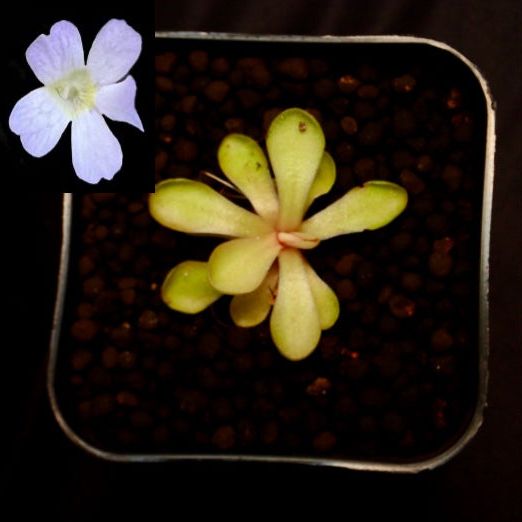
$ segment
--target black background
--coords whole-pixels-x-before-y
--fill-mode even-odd
[[[7,376],[2,423],[9,435],[2,467],[8,485],[2,489],[15,504],[18,520],[31,510],[58,520],[107,520],[110,512],[141,515],[144,520],[197,518],[210,509],[210,518],[240,513],[243,519],[256,514],[278,518],[303,515],[360,520],[386,519],[397,520],[505,522],[522,520],[521,484],[522,480],[522,408],[521,404],[522,346],[521,337],[522,299],[521,260],[522,140],[522,51],[521,46],[522,8],[519,1],[499,0],[495,2],[427,0],[368,1],[247,1],[203,0],[161,2],[157,0],[156,29],[306,34],[411,34],[446,41],[476,63],[489,81],[497,105],[497,146],[491,253],[491,341],[489,403],[483,428],[463,452],[441,468],[414,476],[387,475],[293,466],[241,464],[116,464],[96,460],[70,444],[52,419],[45,391],[45,365],[53,297],[58,235],[59,196],[13,192],[15,206],[4,223],[8,254],[6,303],[10,311],[5,322],[3,349],[4,372]]]
[[[3,16],[0,25],[0,66],[2,70],[2,82],[0,102],[0,155],[3,167],[8,173],[9,178],[3,181],[11,187],[33,192],[102,192],[130,190],[147,191],[153,188],[153,71],[152,60],[154,31],[153,8],[148,2],[129,2],[118,5],[99,1],[59,3],[55,2],[14,2],[9,9],[9,16]],[[42,158],[34,158],[23,149],[19,137],[10,131],[8,124],[9,115],[16,102],[27,93],[42,86],[27,63],[25,56],[26,49],[41,34],[49,34],[51,26],[59,20],[68,20],[77,26],[82,38],[85,60],[96,34],[110,18],[125,19],[142,37],[142,53],[129,73],[135,78],[137,85],[136,107],[144,125],[145,133],[125,123],[108,120],[109,127],[120,142],[123,152],[123,166],[111,181],[103,180],[95,185],[84,182],[76,176],[72,165],[70,129],[70,124],[55,148]]]

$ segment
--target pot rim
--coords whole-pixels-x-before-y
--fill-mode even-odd
[[[161,39],[215,40],[226,41],[312,43],[322,44],[337,43],[372,44],[423,44],[449,53],[465,64],[478,81],[486,102],[486,134],[481,232],[478,329],[478,347],[479,351],[477,400],[473,414],[466,429],[452,445],[437,454],[417,461],[403,462],[384,462],[322,457],[221,454],[153,454],[127,454],[111,452],[100,449],[85,441],[71,428],[60,409],[55,388],[56,365],[67,283],[71,235],[73,194],[67,192],[63,196],[62,221],[62,240],[60,254],[57,289],[50,341],[50,349],[47,373],[47,390],[53,414],[65,434],[72,442],[92,455],[109,461],[122,462],[204,461],[253,462],[273,462],[328,466],[355,470],[400,473],[414,473],[438,467],[458,454],[476,434],[482,424],[484,410],[487,404],[489,337],[489,260],[491,217],[494,174],[495,134],[495,104],[489,86],[477,66],[461,53],[446,43],[428,38],[398,35],[316,36],[262,35],[247,34],[181,31],[156,31],[155,37]]]

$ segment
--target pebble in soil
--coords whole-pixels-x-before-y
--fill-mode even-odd
[[[194,238],[163,229],[146,214],[146,194],[93,194],[76,201],[80,217],[75,223],[71,276],[63,344],[60,348],[58,389],[66,416],[82,438],[103,449],[116,452],[305,454],[378,459],[414,459],[448,445],[463,427],[462,420],[473,410],[477,341],[476,337],[478,252],[480,203],[480,162],[473,153],[480,147],[481,109],[475,97],[466,94],[467,80],[460,74],[450,74],[442,64],[413,58],[406,67],[370,54],[348,60],[323,51],[309,60],[284,52],[260,54],[256,46],[229,53],[226,45],[177,46],[159,51],[156,57],[156,122],[158,134],[155,167],[157,180],[177,175],[199,179],[201,170],[219,174],[215,151],[226,132],[243,132],[262,142],[271,120],[287,106],[308,108],[322,124],[339,173],[332,192],[314,203],[312,211],[327,205],[350,188],[369,179],[386,179],[404,185],[411,200],[405,213],[389,226],[377,231],[334,239],[307,253],[313,266],[338,293],[342,315],[311,357],[299,363],[288,362],[275,351],[266,323],[247,331],[231,324],[225,299],[195,317],[167,310],[159,296],[159,287],[168,270],[183,259],[206,259],[217,241],[211,238]]]

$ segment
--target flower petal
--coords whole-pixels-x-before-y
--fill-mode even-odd
[[[141,52],[142,40],[140,35],[123,20],[112,19],[101,28],[95,38],[87,59],[87,67],[91,74],[94,81],[99,85],[106,85],[117,82],[127,74],[138,58]]]
[[[270,325],[272,337],[281,354],[291,360],[300,360],[308,356],[316,347],[320,339],[321,331],[319,316],[313,296],[303,258],[299,251],[294,249],[284,249],[279,255],[279,265],[280,275],[277,295],[271,317]]]
[[[218,150],[218,159],[220,167],[225,174],[251,202],[256,212],[270,222],[275,222],[278,210],[278,201],[273,180],[270,173],[266,157],[262,149],[254,140],[247,136],[239,134],[230,134],[224,138]]]
[[[20,136],[23,147],[30,154],[35,157],[40,157],[46,154],[55,147],[70,120],[57,103],[55,99],[44,86],[28,93],[16,103],[9,117],[9,126],[11,131]]]
[[[198,313],[206,308],[218,299],[222,294],[213,288],[208,281],[208,264],[204,262],[194,261],[186,261],[179,264],[170,271],[166,277],[161,289],[161,295],[162,299],[171,309],[185,313],[192,314]]]
[[[268,315],[276,294],[278,278],[278,269],[277,264],[274,264],[259,287],[252,292],[246,294],[236,295],[232,298],[230,305],[230,310],[231,316],[235,324],[240,327],[252,327],[257,325],[264,321]]]
[[[72,143],[72,160],[75,171],[79,178],[91,184],[97,183],[103,178],[109,180],[122,168],[122,151],[118,141],[108,127],[102,115],[93,110],[83,112],[73,120],[71,137]]]
[[[275,232],[264,236],[242,238],[229,241],[216,247],[209,258],[209,281],[219,291],[226,294],[244,294],[254,291],[263,281],[282,247],[276,238]]]
[[[242,237],[266,234],[271,230],[270,226],[258,216],[236,205],[221,195],[204,183],[182,178],[174,178],[163,181],[156,185],[155,193],[151,194],[149,200],[149,208],[152,215],[162,225],[175,230],[195,234],[205,234],[234,237]]]
[[[317,274],[309,264],[309,263],[305,261],[305,267],[308,280],[319,316],[320,327],[323,330],[327,329],[333,326],[339,317],[340,307],[338,299],[335,293]]]
[[[406,190],[396,184],[384,181],[370,181],[360,187],[356,187],[332,204],[303,223],[300,230],[321,239],[327,239],[338,235],[377,229],[386,225],[398,216],[406,206],[408,198]]]
[[[328,152],[324,152],[318,169],[309,192],[307,204],[307,209],[316,198],[329,192],[335,182],[336,176],[336,166],[334,160]]]
[[[59,79],[63,76],[76,69],[84,67],[84,56],[82,43],[80,34],[75,25],[70,22],[64,20],[56,23],[52,26],[49,35],[40,35],[31,43],[26,52],[26,58],[28,63],[38,80],[46,85]]]
[[[113,120],[128,123],[143,131],[143,126],[135,107],[136,85],[135,80],[129,75],[121,82],[114,84],[103,86],[97,91],[95,104],[98,110],[103,114]]]
[[[312,115],[300,109],[288,109],[277,116],[272,123],[268,131],[266,143],[272,167],[275,175],[280,203],[279,228],[283,231],[293,231],[299,226],[306,208],[309,193],[324,152],[325,141],[323,132],[319,124]]]

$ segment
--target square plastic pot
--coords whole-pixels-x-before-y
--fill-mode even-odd
[[[268,443],[259,452],[255,446],[240,442],[248,438],[250,409],[240,403],[229,389],[226,401],[237,407],[237,418],[242,418],[243,428],[231,421],[222,400],[221,409],[214,402],[223,392],[206,389],[204,402],[198,405],[198,395],[180,398],[175,382],[179,375],[178,368],[184,368],[183,360],[176,367],[177,355],[171,360],[164,350],[162,335],[146,332],[128,350],[118,336],[112,327],[102,325],[91,335],[87,324],[73,326],[81,317],[92,315],[92,303],[97,303],[112,317],[124,318],[129,328],[155,328],[144,319],[130,312],[126,316],[119,292],[130,290],[125,299],[131,302],[134,289],[131,282],[115,281],[109,270],[119,270],[120,265],[114,260],[122,256],[118,246],[105,246],[105,236],[117,235],[122,223],[127,224],[130,236],[140,227],[139,220],[131,213],[145,212],[139,203],[132,208],[132,195],[127,206],[126,196],[101,195],[82,203],[80,196],[65,194],[63,200],[63,232],[59,281],[51,343],[48,376],[48,390],[55,417],[67,436],[76,444],[92,454],[108,460],[140,462],[187,460],[233,460],[295,462],[310,465],[336,466],[352,469],[395,472],[416,472],[441,465],[463,449],[480,427],[486,402],[488,371],[488,265],[495,138],[494,105],[485,80],[476,67],[458,52],[443,43],[420,38],[397,36],[353,37],[279,37],[218,34],[173,33],[157,33],[158,55],[172,53],[160,67],[166,68],[163,81],[158,83],[159,111],[168,112],[173,106],[177,118],[172,125],[173,129],[179,129],[181,117],[187,136],[200,136],[199,155],[186,145],[187,140],[179,142],[176,130],[168,130],[167,124],[158,131],[158,145],[161,150],[174,150],[172,159],[161,159],[157,177],[169,177],[172,173],[202,170],[216,154],[216,147],[208,145],[206,134],[201,138],[201,129],[209,133],[210,143],[217,143],[222,135],[212,136],[216,129],[207,128],[204,118],[208,114],[215,116],[221,109],[215,108],[227,100],[230,92],[242,92],[223,113],[222,119],[212,125],[217,128],[225,121],[230,128],[222,129],[226,131],[238,126],[249,134],[249,118],[261,120],[270,107],[298,106],[304,100],[313,102],[312,96],[318,95],[319,101],[314,108],[326,121],[331,114],[341,122],[335,130],[326,131],[328,149],[330,134],[334,134],[332,155],[346,176],[353,175],[356,183],[366,176],[362,163],[356,168],[356,160],[368,158],[375,163],[390,161],[393,180],[411,185],[411,173],[415,181],[435,178],[434,185],[448,191],[449,202],[443,204],[436,199],[435,207],[445,209],[436,214],[466,215],[466,201],[454,196],[455,191],[465,191],[449,173],[442,174],[444,164],[464,162],[464,171],[468,161],[472,162],[473,181],[468,184],[474,195],[470,197],[474,217],[462,225],[461,236],[471,237],[469,250],[457,264],[461,267],[469,266],[465,282],[472,297],[463,302],[471,303],[466,328],[453,334],[450,344],[463,344],[466,356],[456,354],[456,363],[445,353],[444,338],[433,341],[435,331],[425,335],[433,344],[424,350],[419,342],[414,343],[413,351],[402,352],[395,358],[401,362],[416,361],[408,367],[414,374],[416,365],[421,368],[430,368],[435,377],[431,379],[430,412],[424,412],[431,427],[442,426],[446,420],[445,416],[453,406],[437,396],[437,372],[441,373],[442,396],[451,392],[452,381],[444,375],[446,362],[463,389],[458,401],[466,403],[460,410],[451,430],[444,432],[440,440],[426,432],[426,442],[416,450],[390,450],[379,448],[380,441],[397,448],[408,447],[412,432],[406,429],[400,436],[395,432],[402,429],[400,424],[412,425],[417,422],[414,413],[410,419],[396,413],[399,408],[392,408],[392,413],[384,411],[379,396],[367,389],[400,394],[403,406],[413,399],[408,394],[422,393],[422,387],[399,387],[408,380],[406,366],[391,377],[394,371],[386,362],[386,352],[377,344],[367,357],[370,362],[371,386],[351,384],[356,377],[351,369],[332,378],[335,393],[339,394],[339,401],[330,403],[320,395],[333,393],[327,390],[315,390],[312,384],[323,374],[313,366],[305,368],[303,375],[309,375],[308,387],[303,383],[302,394],[294,403],[283,398],[284,410],[299,416],[301,407],[308,401],[314,403],[313,412],[298,426],[310,426],[315,421],[331,427],[328,415],[333,411],[337,411],[335,425],[352,433],[351,422],[357,427],[359,444],[346,450],[343,446],[343,436],[339,436],[333,449],[328,447],[335,438],[335,429],[316,429],[307,446],[292,446],[292,437],[286,437],[287,423],[278,412],[277,398],[272,400],[275,405],[276,427],[260,413],[259,424],[256,416],[251,423],[258,439]],[[400,119],[409,117],[403,109],[409,102],[401,103],[401,96],[408,96],[409,73],[423,75],[423,67],[436,72],[429,77],[443,76],[442,86],[452,85],[454,75],[461,90],[457,92],[449,90],[444,111],[455,111],[445,114],[451,131],[450,144],[430,147],[428,140],[439,131],[422,127],[415,136],[408,135],[408,124]],[[341,72],[349,73],[357,68],[364,84],[376,85],[395,96],[399,107],[394,109],[391,120],[384,117],[384,126],[391,125],[395,142],[409,144],[402,147],[415,152],[416,164],[409,166],[401,166],[400,153],[389,160],[385,140],[382,154],[369,129],[351,130],[347,122],[343,128],[342,117],[356,114],[360,124],[366,118],[372,121],[373,116],[365,114],[364,110],[371,110],[371,89],[353,94],[347,85],[341,88],[339,84]],[[422,216],[423,229],[413,228],[406,245],[387,243],[391,236],[382,235],[381,240],[392,249],[396,247],[406,266],[414,261],[407,261],[409,249],[419,242],[419,237],[427,235],[433,242],[447,238],[447,231],[437,218],[430,219],[430,210],[422,210],[425,200],[418,204],[414,194],[414,211]],[[105,288],[96,288],[96,281],[88,283],[79,276],[79,272],[88,274],[99,269],[84,265],[86,252],[95,252],[95,262],[101,264]],[[157,390],[156,375],[161,372],[154,364],[164,361],[163,370],[167,377],[157,377],[167,391],[162,398],[162,408],[143,399],[144,407],[135,407],[138,401]],[[156,274],[148,280],[147,272],[150,267],[145,260],[146,268],[142,270],[144,280],[149,284],[143,306],[147,310],[152,302],[157,303],[158,286],[161,282]],[[469,117],[474,123],[473,160],[462,151],[459,145],[453,150],[451,140],[464,141],[468,122]],[[99,443],[102,438],[96,433],[108,425],[112,425],[122,445]],[[203,366],[213,368],[216,355],[203,348],[199,356]],[[132,368],[136,358],[143,362],[141,388],[132,382],[131,370],[135,378],[138,372]],[[355,394],[361,402],[355,415],[351,409],[350,400],[341,401],[343,392]],[[443,309],[442,316],[450,314],[444,307],[452,307],[451,294],[447,294],[432,309]],[[428,274],[433,293],[443,292],[446,283]],[[280,363],[276,363],[276,370],[264,369],[265,381],[275,384],[278,378],[269,372],[282,372]],[[157,440],[159,445],[135,442],[130,424],[147,440]],[[343,357],[359,357],[359,351],[351,348],[348,336]],[[230,446],[222,440],[231,434],[225,430],[219,434],[219,428],[232,426],[234,444]],[[158,239],[148,237],[141,231],[137,236],[145,247]],[[457,315],[463,285],[454,284],[452,288],[456,295]],[[244,122],[238,122],[235,112],[240,104],[247,115]],[[327,358],[327,350],[320,347],[321,355],[317,355],[317,365],[322,365]],[[270,64],[268,72],[263,70],[252,73],[259,61]],[[184,433],[185,439],[180,451],[176,450],[176,437],[183,437],[178,433]],[[464,112],[459,109],[461,96],[471,101]],[[388,305],[384,301],[375,306],[389,317]],[[245,401],[255,410],[259,405],[259,396]],[[432,97],[430,85],[423,85],[423,99]],[[273,89],[263,82],[278,77],[279,84]],[[222,92],[215,86],[211,90],[208,86],[212,79],[221,83]],[[427,329],[434,321],[430,316],[422,316]],[[235,76],[231,72],[239,61],[244,65]],[[257,380],[254,374],[241,378],[243,383]],[[391,335],[391,346],[407,346],[399,342]],[[96,321],[103,323],[102,312],[97,311],[94,316]],[[191,333],[180,334],[185,344],[189,342]],[[383,275],[382,290],[392,280]],[[281,384],[284,389],[287,374],[279,374]],[[340,323],[338,333],[342,337],[347,331]],[[131,355],[126,369],[123,353]],[[189,368],[197,376],[198,362]],[[356,310],[357,306],[347,300],[346,306]],[[132,278],[132,271],[123,273],[121,277]],[[245,368],[233,367],[232,372],[244,372]],[[122,209],[129,209],[128,224]],[[347,419],[342,418],[343,410],[339,403],[344,404]],[[85,294],[93,299],[85,307]],[[209,426],[211,433],[206,435],[202,426]],[[384,436],[374,435],[376,430],[383,429]],[[332,92],[332,78],[337,79],[337,84]],[[364,240],[353,247],[365,248]],[[183,252],[178,254],[181,260],[189,256]],[[365,432],[371,444],[365,447]],[[176,317],[180,329],[184,319]],[[352,152],[346,149],[346,143],[353,145]],[[394,232],[409,229],[405,224]],[[386,106],[386,96],[382,96],[382,107]],[[446,244],[452,249],[454,237]],[[105,292],[109,296],[104,300],[99,296]],[[364,319],[371,324],[371,313]],[[420,110],[425,106],[420,102],[416,107]],[[98,213],[96,202],[101,205],[102,210]],[[191,415],[200,415],[193,423]],[[428,147],[429,153],[423,155],[424,147]],[[221,362],[217,372],[226,367]],[[279,440],[287,442],[273,443],[274,437]],[[410,171],[401,178],[399,172]],[[403,71],[403,76],[397,76],[396,71]],[[203,104],[203,108],[197,106],[198,99]],[[424,259],[428,259],[430,253],[424,253]],[[83,268],[77,269],[79,263],[84,263]],[[384,377],[378,373],[383,367]],[[385,335],[380,340],[390,341]],[[362,306],[372,307],[365,301]],[[294,379],[307,379],[299,375]],[[435,162],[435,167],[429,165],[430,161]],[[252,345],[245,350],[255,350]],[[458,345],[449,350],[459,350]],[[158,422],[150,419],[156,415]],[[324,401],[325,414],[321,410]],[[212,432],[218,426],[218,434]],[[220,417],[225,420],[211,421]],[[429,174],[432,167],[436,173]],[[439,103],[436,94],[434,103]],[[413,213],[412,222],[417,219]],[[77,312],[81,305],[83,312]],[[177,349],[171,345],[168,350]],[[273,357],[279,357],[274,350]],[[190,431],[192,425],[198,427]],[[450,317],[447,322],[453,324]]]

